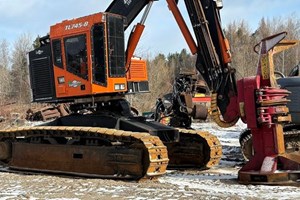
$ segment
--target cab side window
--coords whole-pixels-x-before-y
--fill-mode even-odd
[[[103,85],[105,86],[106,84],[107,79],[106,74],[106,68],[105,61],[106,63],[105,56],[105,39],[104,28],[103,24],[97,24],[93,27],[92,31],[92,35],[93,61],[93,81],[98,84]]]
[[[86,39],[86,35],[81,35],[73,37],[65,38],[64,42],[65,48],[66,61],[67,67],[67,71],[68,71],[82,78],[87,80],[88,78],[87,51]]]
[[[61,40],[59,39],[57,39],[52,41],[52,49],[53,59],[54,65],[60,68],[63,68],[62,55],[61,44]]]

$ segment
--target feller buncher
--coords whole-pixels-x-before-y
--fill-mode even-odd
[[[114,0],[105,12],[62,22],[50,27],[50,35],[41,39],[41,47],[29,53],[29,64],[33,101],[55,103],[69,102],[73,114],[39,126],[0,131],[0,160],[7,163],[10,168],[14,169],[69,173],[112,178],[129,178],[136,179],[161,175],[165,173],[167,166],[208,168],[217,164],[221,157],[221,145],[217,138],[208,132],[173,128],[132,115],[130,104],[125,100],[125,94],[149,91],[145,61],[131,58],[142,34],[146,18],[154,1],[150,0]],[[282,124],[290,121],[285,98],[289,92],[283,89],[279,89],[273,79],[272,53],[278,50],[278,43],[286,46],[287,42],[281,42],[287,33],[282,33],[263,40],[259,45],[260,59],[257,76],[243,79],[236,84],[235,77],[235,69],[230,66],[231,61],[228,43],[223,34],[220,23],[219,11],[222,7],[222,0],[184,0],[196,38],[195,42],[177,6],[178,0],[166,0],[169,7],[192,53],[197,55],[196,69],[203,77],[213,94],[213,117],[222,127],[231,126],[241,117],[248,124],[253,136],[255,155],[239,172],[239,180],[243,183],[269,183],[296,182],[299,177],[299,154],[293,152],[289,154],[285,153]],[[124,32],[136,17],[144,8],[144,14],[140,22],[135,26],[130,35],[125,49]],[[196,118],[201,115],[202,109],[197,106],[182,106],[189,114]],[[290,41],[289,45],[294,45],[297,41]],[[186,102],[190,101],[186,95]]]

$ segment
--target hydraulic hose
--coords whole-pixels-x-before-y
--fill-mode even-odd
[[[231,127],[236,124],[239,118],[239,117],[236,118],[231,121],[226,121],[221,118],[222,115],[220,111],[219,110],[217,103],[217,98],[218,94],[217,93],[213,93],[211,97],[211,111],[210,113],[212,118],[215,122],[218,125],[223,128],[227,128]]]

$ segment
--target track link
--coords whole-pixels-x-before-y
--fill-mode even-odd
[[[290,124],[283,127],[284,134],[284,138],[286,151],[288,153],[299,151],[300,147],[300,125],[296,125]],[[250,129],[245,129],[240,135],[239,141],[241,146],[241,150],[244,157],[246,161],[250,160],[250,159],[253,155],[254,154],[252,144],[253,146],[252,139],[252,135]]]
[[[169,159],[166,148],[158,137],[149,135],[148,133],[139,133],[105,128],[85,127],[41,126],[36,127],[25,127],[0,131],[0,160],[7,162],[9,167],[13,169],[20,169],[40,171],[89,175],[107,178],[125,178],[132,179],[149,178],[165,174]],[[81,138],[105,141],[108,145],[85,145],[67,142],[60,144],[55,142],[55,138],[62,138],[75,141]],[[45,138],[53,144],[35,143],[28,142],[30,138],[42,138]],[[68,161],[64,160],[64,154],[71,154],[74,156]],[[74,153],[74,152],[82,152],[79,154]],[[30,161],[31,158],[36,161]],[[88,160],[84,159],[87,156]],[[43,164],[45,162],[49,164]]]
[[[206,131],[191,130],[185,129],[178,129],[180,136],[180,142],[164,143],[168,149],[169,160],[170,159],[168,167],[175,168],[188,168],[193,167],[203,169],[211,168],[219,163],[222,155],[222,147],[217,137],[213,135]]]

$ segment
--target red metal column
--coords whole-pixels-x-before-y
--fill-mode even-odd
[[[241,111],[241,116],[251,130],[253,141],[253,147],[255,152],[254,156],[239,172],[239,182],[246,184],[297,184],[297,181],[300,177],[300,154],[287,154],[285,150],[283,132],[283,124],[292,121],[286,106],[288,101],[286,98],[290,92],[284,89],[280,89],[277,85],[274,74],[273,55],[276,51],[276,45],[287,36],[285,32],[264,39],[255,47],[260,47],[260,59],[256,77],[244,78],[238,82],[239,100]]]

